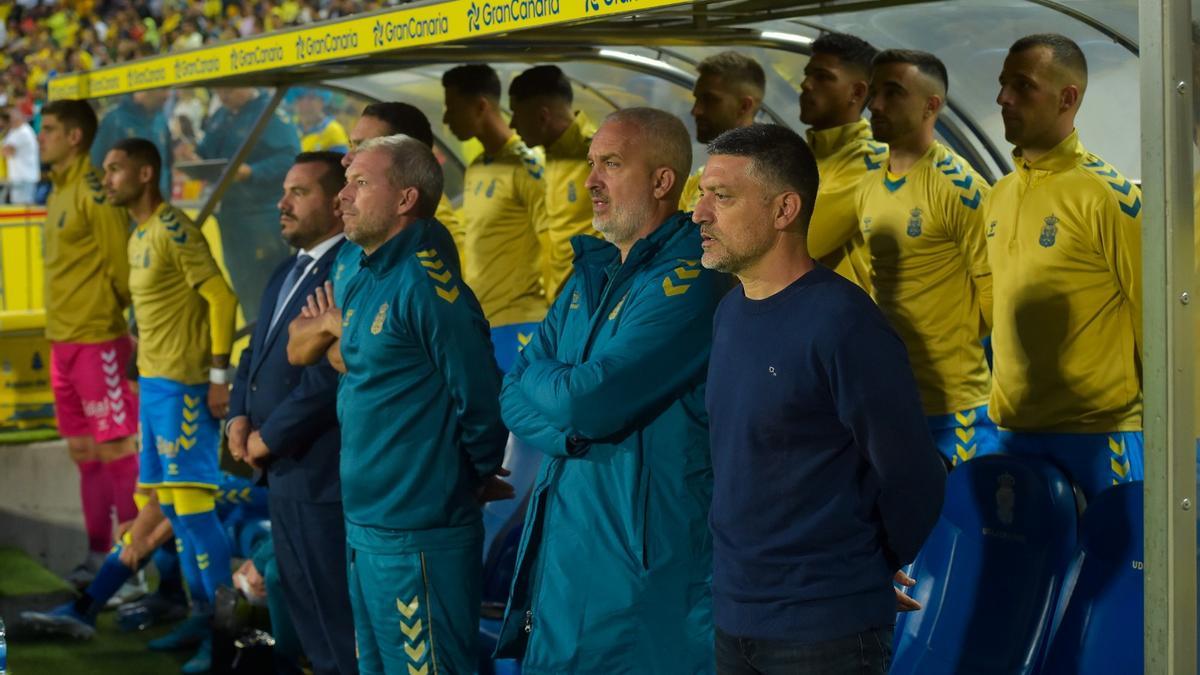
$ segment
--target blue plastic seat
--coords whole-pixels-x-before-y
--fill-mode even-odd
[[[1040,671],[1057,675],[1080,673],[1094,675],[1141,673],[1143,668],[1144,550],[1143,531],[1143,482],[1134,481],[1109,488],[1096,497],[1084,513],[1080,530],[1078,550],[1065,582],[1049,641],[1045,664]]]
[[[483,521],[485,530],[484,551],[485,561],[490,555],[490,550],[497,541],[502,541],[514,522],[523,522],[527,500],[541,463],[541,453],[514,436],[510,434],[503,463],[504,468],[510,471],[511,475],[504,479],[514,487],[515,499],[489,502],[483,507]]]
[[[513,486],[515,494],[514,499],[490,502],[483,508],[483,521],[485,530],[484,549],[484,586],[483,598],[485,602],[506,603],[510,587],[518,545],[531,490],[541,463],[541,453],[510,434],[503,465],[512,474],[505,479]]]
[[[503,464],[512,474],[505,479],[514,487],[514,499],[487,503],[482,511],[485,530],[482,593],[484,604],[480,628],[479,675],[519,675],[521,669],[515,660],[492,660],[491,656],[496,645],[503,610],[510,590],[521,533],[530,493],[541,463],[541,453],[510,434]]]
[[[1073,488],[1062,472],[1049,462],[1035,458],[990,454],[962,464],[949,474],[942,515],[912,568],[917,584],[911,593],[925,609],[897,616],[895,652],[891,672],[896,675],[1024,674],[1033,672],[1041,656],[1044,637],[1048,630],[1060,587],[1075,548],[1078,517]]]

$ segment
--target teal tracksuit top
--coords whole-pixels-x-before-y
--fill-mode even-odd
[[[231,216],[237,218],[246,212],[276,211],[276,204],[282,192],[282,183],[300,150],[299,138],[294,125],[284,120],[281,112],[276,110],[244,162],[251,170],[250,177],[230,184],[221,202],[222,223]],[[235,112],[225,107],[217,109],[206,122],[204,139],[197,145],[196,154],[205,159],[232,159],[253,129],[257,120],[270,101],[270,96],[264,91]]]
[[[729,286],[728,277],[702,268],[699,229],[682,213],[674,214],[647,238],[637,241],[623,265],[616,246],[591,237],[575,237],[575,273],[505,380],[501,401],[505,421],[514,434],[545,453],[522,534],[512,592],[496,653],[523,658],[524,673],[698,673],[712,670],[711,541],[707,520],[713,486],[704,391],[715,307]]]
[[[485,319],[474,295],[448,263],[455,253],[438,245],[436,220],[423,220],[410,225],[369,256],[360,255],[360,271],[348,278],[340,292],[343,321],[341,351],[348,372],[339,381],[338,412],[342,433],[341,472],[344,513],[349,524],[365,528],[426,532],[432,536],[447,528],[477,528],[482,516],[475,495],[481,478],[494,473],[501,464],[508,434],[501,421],[498,401],[500,382]]]

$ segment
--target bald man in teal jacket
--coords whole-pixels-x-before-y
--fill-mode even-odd
[[[699,234],[683,214],[677,214],[636,247],[605,288],[604,278],[616,259],[616,247],[591,237],[576,239],[576,271],[534,340],[522,350],[517,368],[506,378],[501,400],[505,421],[514,433],[546,454],[532,496],[522,539],[510,603],[501,635],[501,655],[524,654],[523,673],[707,672],[711,667],[711,626],[710,611],[711,541],[706,522],[712,486],[703,386],[710,346],[712,313],[726,286],[720,276],[699,267]]]
[[[623,240],[598,213],[597,228],[616,243],[576,236],[574,274],[504,381],[501,397],[502,416],[512,432],[544,453],[522,535],[511,594],[496,655],[521,658],[523,673],[699,673],[713,669],[710,590],[711,540],[707,525],[712,483],[704,389],[714,310],[729,285],[727,277],[700,267],[701,243],[698,228],[674,207],[688,170],[671,171],[677,180],[665,191],[666,178],[643,183],[656,202],[635,240]],[[690,141],[681,122],[677,128],[650,109],[632,109],[611,115],[595,136],[588,159],[598,167],[587,180],[594,202],[621,214],[629,194],[615,165],[641,173],[640,165],[663,168],[665,156],[690,156]]]

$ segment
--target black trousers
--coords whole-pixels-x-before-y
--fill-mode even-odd
[[[803,643],[787,641],[775,641],[735,637],[715,628],[715,658],[717,675],[885,675],[888,671],[891,655],[892,628],[870,630],[819,643]]]
[[[284,593],[294,627],[316,675],[332,674],[349,675],[358,673],[353,618],[348,588],[345,524],[341,503],[310,503],[272,495],[270,501],[272,537]]]

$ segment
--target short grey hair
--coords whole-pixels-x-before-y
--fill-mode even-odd
[[[389,182],[395,187],[403,188],[414,187],[418,190],[417,216],[428,219],[434,215],[442,195],[444,179],[441,167],[429,146],[414,138],[403,134],[396,134],[366,140],[357,148],[357,154],[375,151],[386,153],[390,160],[387,175]]]
[[[648,107],[632,107],[618,110],[608,115],[603,124],[624,123],[636,127],[639,137],[635,141],[648,151],[649,161],[652,166],[666,166],[675,173],[676,183],[669,198],[677,201],[682,192],[685,183],[691,171],[692,159],[691,137],[686,127],[679,118],[665,111]]]

